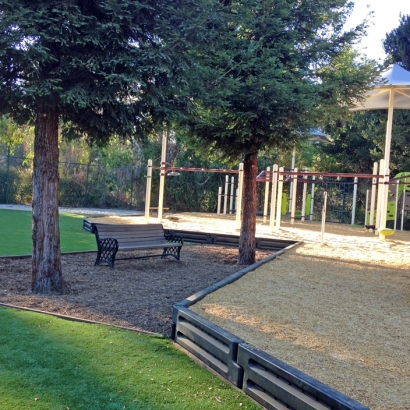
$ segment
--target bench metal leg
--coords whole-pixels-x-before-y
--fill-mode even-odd
[[[118,241],[112,237],[107,239],[103,239],[98,241],[98,249],[96,261],[94,266],[100,265],[102,263],[106,263],[113,269],[114,267],[115,257],[118,250]]]
[[[180,254],[181,246],[172,246],[168,247],[165,247],[161,256],[161,260],[162,259],[168,256],[172,256],[176,259],[179,260],[180,258]]]

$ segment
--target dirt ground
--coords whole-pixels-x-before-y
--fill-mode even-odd
[[[292,225],[285,219],[279,231],[271,233],[269,227],[258,218],[257,236],[300,240],[304,243],[230,285],[213,293],[191,308],[197,313],[247,341],[375,410],[410,410],[410,232],[397,232],[383,241],[363,228],[327,223],[322,242],[320,224],[313,222],[297,222]],[[118,261],[114,270],[104,266],[94,267],[95,253],[63,256],[63,271],[72,288],[71,294],[48,296],[31,295],[28,290],[30,278],[30,259],[0,259],[0,302],[169,335],[172,305],[238,270],[236,263],[237,250],[190,244],[182,249],[181,261],[153,259]],[[164,227],[211,232],[236,233],[234,218],[229,216],[179,214],[163,221]],[[112,222],[120,220],[125,223],[145,223],[142,217],[111,217]],[[266,253],[257,256],[263,259]]]

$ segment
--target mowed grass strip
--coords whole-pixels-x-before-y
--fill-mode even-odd
[[[60,410],[75,409],[177,409],[260,409],[257,405],[242,393],[197,364],[176,348],[164,337],[147,335],[100,325],[72,322],[46,315],[14,309],[0,307],[0,407],[5,410],[46,409]]]
[[[31,212],[26,211],[8,210],[0,209],[0,233],[1,237],[0,242],[0,256],[24,255],[32,253],[31,218]],[[95,240],[95,236],[83,230],[82,227],[83,216],[75,214],[60,214],[60,232],[61,252],[67,252],[88,251],[97,249]]]

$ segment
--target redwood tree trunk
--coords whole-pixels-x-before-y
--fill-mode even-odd
[[[49,107],[40,107],[37,112],[35,128],[34,153],[33,180],[32,223],[32,292],[37,293],[63,292],[63,282],[61,264],[58,201],[58,162],[59,158],[58,139],[58,130],[59,118],[57,110]]]
[[[244,191],[242,211],[242,221],[239,242],[239,251],[238,264],[253,264],[255,261],[255,252],[256,242],[255,238],[256,230],[256,188],[257,166],[258,165],[256,152],[245,155],[244,164]]]

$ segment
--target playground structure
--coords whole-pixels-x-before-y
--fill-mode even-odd
[[[380,209],[381,197],[385,184],[384,175],[377,169],[384,170],[383,160],[379,164],[375,162],[372,174],[333,173],[312,172],[305,170],[287,170],[275,164],[272,168],[268,167],[257,176],[257,182],[264,183],[263,198],[263,223],[268,224],[268,218],[271,233],[280,231],[282,215],[286,214],[290,202],[290,223],[294,224],[297,218],[301,221],[317,219],[318,214],[323,226],[326,221],[355,224],[359,179],[371,181],[371,189],[366,191],[365,198],[366,202],[364,216],[360,222],[367,226],[374,226],[373,230],[379,234],[382,241],[391,232],[387,230],[379,232],[381,217]],[[168,166],[165,162],[162,166],[153,166],[150,159],[148,163],[145,218],[149,224],[149,211],[151,199],[151,190],[152,170],[159,170],[163,180],[168,176],[177,175],[181,172],[215,172],[225,174],[225,186],[218,189],[218,199],[217,214],[236,214],[236,229],[240,230],[241,216],[237,209],[242,209],[243,187],[243,163],[237,170],[193,168]],[[388,183],[389,198],[386,217],[386,221],[394,221],[393,232],[397,227],[397,217],[401,214],[401,229],[403,230],[405,212],[410,211],[410,189],[406,189],[410,182],[410,173],[400,173]],[[164,191],[160,189],[160,196],[158,204],[158,219],[162,220]],[[291,182],[288,196],[284,191],[284,186],[287,182]],[[332,217],[322,211],[327,205]],[[235,184],[235,174],[238,174],[237,188]],[[347,209],[348,200],[351,205],[351,209]],[[329,205],[325,202],[330,199]]]

